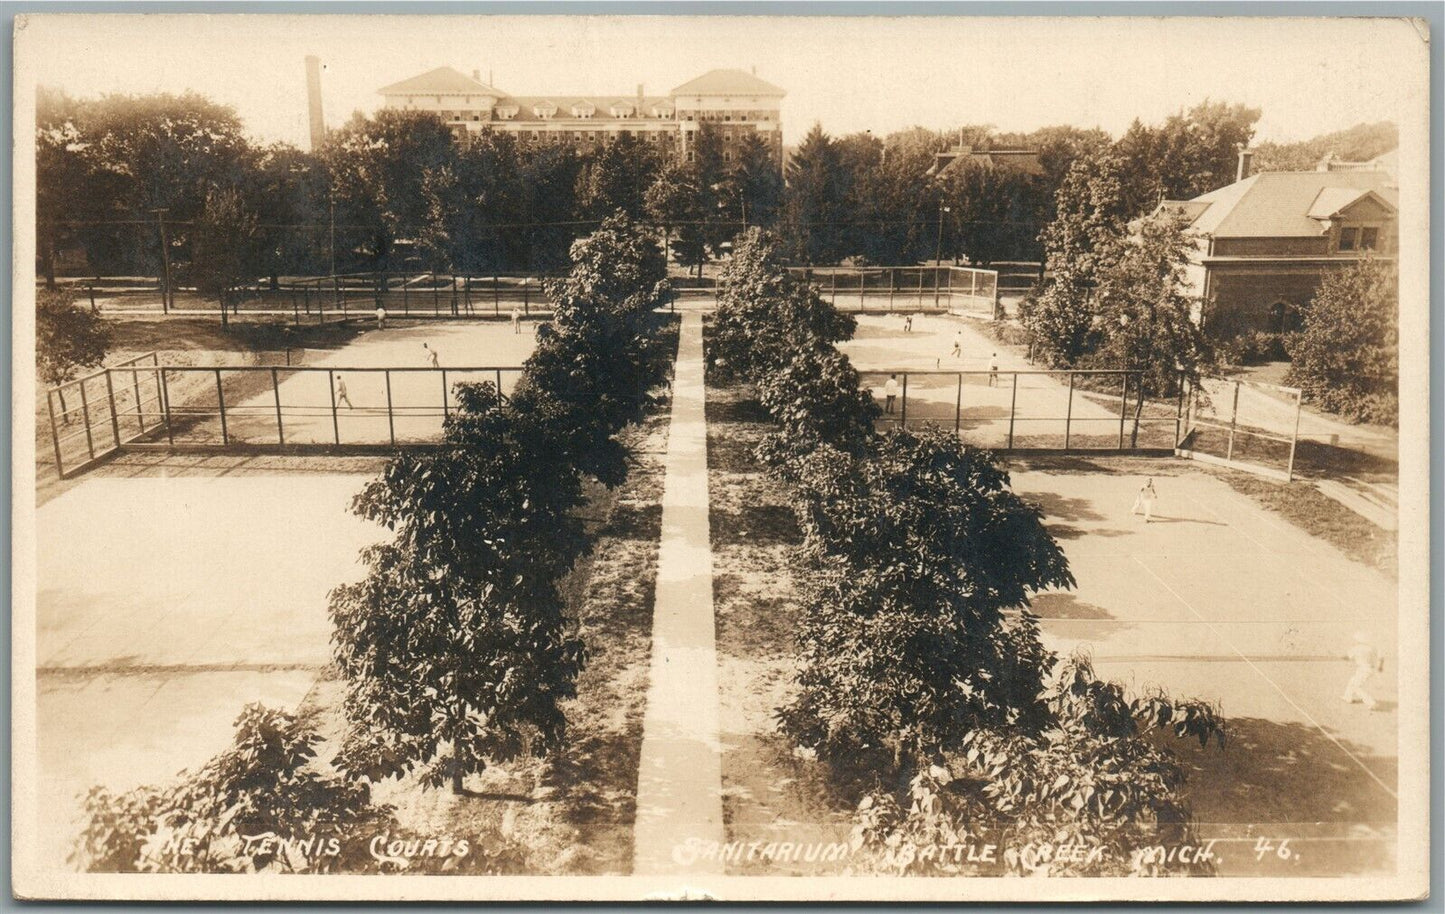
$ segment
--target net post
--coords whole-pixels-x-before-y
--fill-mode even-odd
[[[896,282],[896,268],[888,268],[889,296],[889,308],[890,314],[894,309],[894,293]]]
[[[1237,424],[1237,412],[1240,386],[1240,382],[1235,380],[1228,442],[1226,460],[1232,460],[1232,454],[1234,447]]]
[[[273,383],[273,393],[277,423],[278,441],[279,445],[284,446],[285,442],[281,403],[279,392],[279,385],[278,372],[276,368],[272,368],[270,372]]]
[[[1176,451],[1182,442],[1182,427],[1184,414],[1186,375],[1182,370],[1178,378],[1178,391],[1176,409],[1176,429],[1174,438]]]
[[[1066,419],[1064,443],[1064,450],[1068,451],[1070,447],[1071,437],[1071,425],[1072,407],[1074,398],[1075,378],[1075,372],[1071,370],[1069,374],[1068,398],[1066,412]]]
[[[49,389],[46,393],[47,406],[49,415],[52,441],[58,477],[64,478],[64,471],[54,403],[54,389]]]
[[[1011,375],[1011,401],[1009,417],[1009,426],[1007,444],[1007,449],[1011,451],[1013,448],[1018,382],[1017,384],[1018,372],[1014,371]]]
[[[394,414],[392,394],[391,375],[389,369],[384,372],[385,385],[387,402],[387,412],[390,444],[394,447],[396,443],[394,425]]]
[[[214,370],[218,400],[218,407],[222,436],[222,442],[223,446],[228,446],[229,442],[228,430],[225,411],[225,404],[222,384],[221,371],[219,368]]]
[[[442,402],[444,415],[444,419],[449,417],[448,389],[447,380],[447,372],[445,368],[441,369],[442,391]]]

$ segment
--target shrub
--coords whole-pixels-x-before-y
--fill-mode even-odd
[[[70,291],[41,290],[37,296],[36,325],[36,347],[37,371],[41,379],[50,385],[57,385],[73,378],[78,370],[99,366],[104,360],[110,341],[109,327],[101,317],[75,305]]]
[[[1224,347],[1231,361],[1240,365],[1256,365],[1289,360],[1288,347],[1294,334],[1262,331],[1251,331],[1239,335],[1225,343]]]
[[[962,735],[955,750],[918,769],[902,790],[884,788],[864,796],[855,815],[854,846],[866,850],[861,868],[894,874],[987,873],[979,865],[936,851],[951,846],[991,843],[1003,849],[994,871],[1026,875],[1084,875],[1101,876],[1209,874],[1215,870],[1211,858],[1163,853],[1163,849],[1198,844],[1182,791],[1187,777],[1176,756],[1159,746],[1149,730],[1225,745],[1224,731],[1212,707],[1195,702],[1174,702],[1157,693],[1130,700],[1118,685],[1097,681],[1087,658],[1075,657],[1063,664],[1042,696],[1050,725],[1033,733],[1016,728],[972,730]],[[1042,845],[1083,847],[1086,851],[1056,860],[1029,852]]]
[[[1394,424],[1398,422],[1398,273],[1393,264],[1366,258],[1356,266],[1328,274],[1303,315],[1303,330],[1288,343],[1292,364],[1287,381],[1300,386],[1309,400],[1353,420]]]
[[[314,763],[320,738],[307,719],[252,703],[237,717],[233,745],[194,772],[183,773],[177,783],[163,787],[141,787],[119,795],[95,786],[84,801],[88,820],[70,859],[83,870],[95,872],[208,873],[277,872],[324,872],[364,862],[347,856],[348,838],[361,829],[393,827],[389,808],[372,805],[366,783],[317,770]],[[257,840],[267,835],[296,839],[288,843]]]

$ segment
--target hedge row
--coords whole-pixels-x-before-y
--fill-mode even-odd
[[[889,872],[962,872],[977,865],[921,849],[987,840],[1010,847],[1067,840],[1099,850],[1085,860],[1044,862],[1047,872],[1135,873],[1209,869],[1210,864],[1147,859],[1143,846],[1190,837],[1180,764],[1144,735],[1149,728],[1170,728],[1176,735],[1223,742],[1223,729],[1211,708],[1154,694],[1128,700],[1118,686],[1096,680],[1084,656],[1061,661],[1041,644],[1037,619],[1027,608],[1030,593],[1074,585],[1064,554],[1043,526],[1041,511],[1010,491],[1008,474],[984,451],[967,447],[949,430],[875,432],[876,404],[835,344],[851,335],[853,323],[787,274],[775,241],[755,231],[739,238],[724,276],[711,349],[714,378],[749,381],[777,427],[758,457],[787,484],[802,530],[803,608],[796,634],[799,666],[794,697],[776,713],[782,730],[804,751],[871,783],[858,807],[854,840],[868,849],[863,866]],[[1041,864],[1014,855],[999,865],[1016,873]]]

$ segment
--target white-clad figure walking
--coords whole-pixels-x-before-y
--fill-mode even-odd
[[[1377,706],[1377,701],[1365,690],[1369,680],[1378,672],[1383,672],[1383,657],[1370,643],[1367,635],[1363,632],[1356,632],[1351,646],[1344,656],[1353,664],[1353,672],[1344,689],[1341,700],[1347,703],[1363,703],[1367,709],[1374,710]]]
[[[1151,522],[1153,510],[1157,501],[1157,493],[1151,476],[1137,493],[1135,501],[1130,513],[1136,515],[1142,512],[1146,523]]]
[[[423,342],[422,346],[426,352],[430,367],[435,369],[440,367],[439,362],[438,352],[430,347],[427,343]]]
[[[521,314],[520,309],[514,306],[510,313],[510,317],[512,328],[515,334],[520,334],[520,328]]]
[[[383,305],[378,304],[375,311],[376,324],[378,330],[384,330],[387,313]]]
[[[336,401],[338,404],[344,402],[348,409],[353,409],[354,407],[349,397],[347,386],[342,376],[338,374],[335,379],[335,389]]]

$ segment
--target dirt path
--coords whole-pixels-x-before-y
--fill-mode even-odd
[[[668,444],[650,674],[636,804],[634,875],[720,873],[718,861],[698,856],[693,850],[719,844],[723,841],[717,666],[709,525],[701,314],[684,315],[674,382],[674,400]]]

